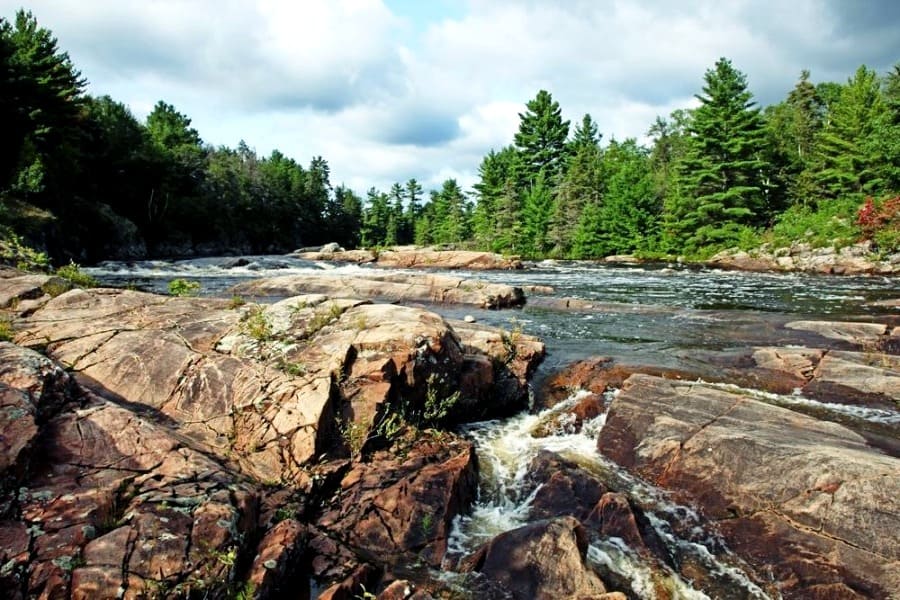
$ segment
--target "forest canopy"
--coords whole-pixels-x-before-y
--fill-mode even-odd
[[[813,245],[847,244],[868,238],[879,253],[900,250],[900,64],[882,75],[862,66],[844,82],[815,82],[805,69],[783,101],[767,107],[758,106],[745,75],[725,57],[698,78],[697,108],[677,110],[648,124],[648,146],[632,139],[604,141],[600,118],[586,113],[573,126],[549,91],[540,89],[519,115],[519,127],[508,146],[492,149],[481,161],[474,190],[464,190],[453,178],[427,193],[416,179],[396,183],[387,191],[370,188],[364,198],[346,187],[332,185],[328,162],[319,155],[302,164],[278,151],[261,157],[243,141],[235,148],[205,144],[186,114],[161,99],[143,122],[113,97],[88,95],[84,78],[54,37],[30,12],[22,10],[11,20],[0,19],[0,116],[4,131],[0,152],[0,229],[14,247],[21,240],[48,252],[55,262],[207,254],[272,253],[335,242],[346,247],[406,244],[445,244],[538,258],[597,258],[614,254],[703,257],[723,248],[807,242]]]

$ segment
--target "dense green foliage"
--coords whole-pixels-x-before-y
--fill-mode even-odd
[[[29,12],[20,11],[12,21],[0,20],[0,122],[4,123],[0,160],[0,261],[47,269],[47,254],[57,263],[90,262],[104,258],[285,251],[334,241],[346,247],[412,244],[451,245],[533,257],[594,258],[616,254],[706,256],[724,247],[801,242],[822,245],[870,239],[879,252],[896,251],[900,240],[900,78],[900,64],[883,77],[862,65],[845,84],[813,81],[806,70],[782,103],[759,109],[744,75],[723,57],[704,74],[696,108],[658,117],[648,130],[648,147],[633,139],[604,141],[597,121],[588,113],[571,129],[558,102],[544,89],[526,104],[511,144],[484,156],[472,192],[451,178],[429,193],[414,178],[385,192],[372,187],[363,199],[345,186],[332,187],[328,162],[315,156],[306,167],[278,151],[262,157],[244,143],[232,148],[205,145],[188,116],[161,100],[143,122],[113,98],[86,95],[84,79],[54,38]],[[47,253],[31,252],[26,242]]]
[[[239,252],[277,252],[333,241],[349,246],[358,244],[363,202],[348,189],[331,187],[328,163],[318,156],[306,168],[277,151],[263,158],[242,143],[235,149],[205,145],[188,117],[166,102],[159,101],[144,123],[135,118],[127,107],[107,96],[94,98],[84,93],[85,82],[47,29],[40,27],[31,12],[19,11],[12,23],[0,18],[0,118],[4,131],[0,154],[0,226],[9,238],[11,228],[63,264],[71,258],[83,263],[111,257]]]

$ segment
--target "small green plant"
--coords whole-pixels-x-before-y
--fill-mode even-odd
[[[433,523],[433,513],[428,512],[423,515],[420,525],[421,525],[422,533],[427,537],[431,532],[432,527]]]
[[[277,368],[289,375],[294,376],[301,376],[307,374],[307,368],[305,364],[301,362],[290,362],[280,358],[277,363]]]
[[[13,341],[13,332],[12,323],[10,319],[6,317],[0,317],[0,341]]]
[[[73,287],[71,283],[67,280],[59,279],[49,279],[41,288],[44,293],[54,298],[72,289]]]
[[[67,280],[76,286],[86,288],[98,286],[97,280],[82,271],[80,265],[70,261],[69,264],[59,267],[54,274]]]
[[[273,331],[272,326],[265,312],[265,308],[260,305],[254,305],[243,317],[240,327],[241,331],[247,336],[259,341],[267,341],[272,339],[273,335]]]
[[[441,425],[447,418],[460,400],[460,391],[448,393],[445,385],[442,379],[437,376],[432,374],[427,381],[426,397],[421,415],[420,424],[426,427],[436,427]]]
[[[344,442],[349,450],[352,457],[358,456],[361,452],[368,438],[368,433],[364,424],[353,421],[349,421],[338,419],[336,425]]]
[[[365,314],[359,314],[354,320],[353,325],[358,331],[362,331],[368,328],[369,324]]]
[[[169,295],[182,297],[198,295],[201,287],[199,282],[180,278],[172,279],[168,284],[168,289]]]
[[[518,355],[518,345],[521,341],[523,334],[523,328],[521,323],[517,320],[513,318],[510,322],[512,326],[510,331],[501,331],[501,340],[504,346],[505,356],[503,360],[506,365],[516,359]]]
[[[229,309],[236,309],[246,304],[246,300],[242,297],[238,295],[233,295],[229,302]]]
[[[361,593],[354,596],[355,600],[377,600],[377,596],[373,593],[369,592],[363,584],[358,584],[360,585]]]
[[[235,590],[232,596],[233,600],[254,600],[256,590],[255,585],[250,581],[246,581]]]
[[[322,329],[336,320],[340,317],[343,311],[338,304],[332,303],[328,310],[323,312],[315,312],[306,325],[305,337],[311,337]]]

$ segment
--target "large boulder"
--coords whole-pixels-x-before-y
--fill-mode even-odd
[[[894,522],[900,508],[900,461],[870,448],[863,437],[835,423],[825,422],[756,400],[746,393],[643,375],[632,375],[613,402],[598,441],[599,449],[607,456],[658,485],[678,492],[683,500],[698,503],[707,517],[717,521],[729,544],[756,568],[769,573],[786,598],[887,598],[900,587],[900,537]]]
[[[372,273],[364,276],[316,275],[293,275],[253,280],[239,284],[233,288],[235,294],[253,297],[277,296],[282,297],[304,294],[326,294],[333,297],[376,299],[389,302],[415,302],[441,304],[461,304],[493,309],[522,306],[526,301],[522,289],[507,285],[433,274],[404,274]]]
[[[502,344],[463,347],[452,327],[436,314],[419,309],[390,305],[371,305],[359,300],[331,300],[321,295],[296,296],[269,306],[252,305],[236,306],[225,300],[163,297],[131,290],[73,290],[50,301],[23,322],[17,341],[41,349],[73,371],[84,385],[108,398],[135,404],[177,424],[180,434],[221,457],[237,460],[245,471],[264,482],[308,481],[305,465],[342,441],[336,422],[342,421],[365,437],[388,412],[404,408],[417,412],[426,400],[441,401],[459,386],[467,367],[478,355],[491,364],[491,352],[506,352]],[[517,384],[516,407],[526,398],[524,380],[536,361],[526,358],[525,346],[534,356],[542,356],[543,346],[530,337],[520,335],[522,358],[469,381],[459,407],[487,414],[499,382],[512,378]],[[452,416],[465,416],[459,409]]]
[[[474,556],[469,566],[496,581],[511,592],[514,599],[536,599],[545,600],[591,598],[602,598],[607,591],[603,583],[586,562],[588,542],[586,531],[574,517],[567,516],[531,523],[520,528],[498,535]]]

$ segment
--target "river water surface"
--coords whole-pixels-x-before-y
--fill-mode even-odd
[[[900,321],[900,312],[872,304],[880,300],[900,297],[900,279],[880,277],[842,277],[795,274],[761,274],[685,268],[675,265],[613,267],[581,262],[545,261],[518,271],[478,272],[455,271],[449,274],[520,286],[552,286],[555,296],[584,300],[580,311],[559,310],[537,297],[522,309],[495,311],[443,306],[428,307],[452,319],[472,315],[479,321],[539,336],[546,342],[548,356],[537,378],[582,357],[609,356],[625,362],[689,369],[705,362],[707,355],[759,345],[809,345],[810,334],[783,328],[785,323],[799,319]],[[587,558],[601,574],[622,584],[633,598],[771,598],[745,575],[745,568],[691,508],[673,503],[664,492],[632,476],[596,452],[596,437],[606,420],[602,414],[578,432],[563,429],[538,439],[529,432],[546,414],[524,413],[506,420],[471,424],[463,432],[476,442],[482,474],[479,499],[472,514],[456,519],[449,555],[463,555],[498,533],[524,525],[535,490],[527,484],[528,466],[540,450],[549,450],[575,462],[621,492],[643,512],[671,558],[668,564],[652,563],[618,538],[591,541]],[[338,266],[281,256],[246,257],[102,264],[85,270],[103,283],[165,293],[169,280],[182,278],[200,281],[202,294],[230,297],[229,287],[247,279],[306,273],[338,276],[370,273],[369,266]],[[867,409],[821,403],[796,394],[784,396],[752,391],[759,399],[846,424],[900,429],[900,412],[888,409]],[[689,563],[704,573],[696,582],[671,566]],[[576,402],[581,392],[574,392],[568,403]],[[566,409],[566,402],[552,410]]]

